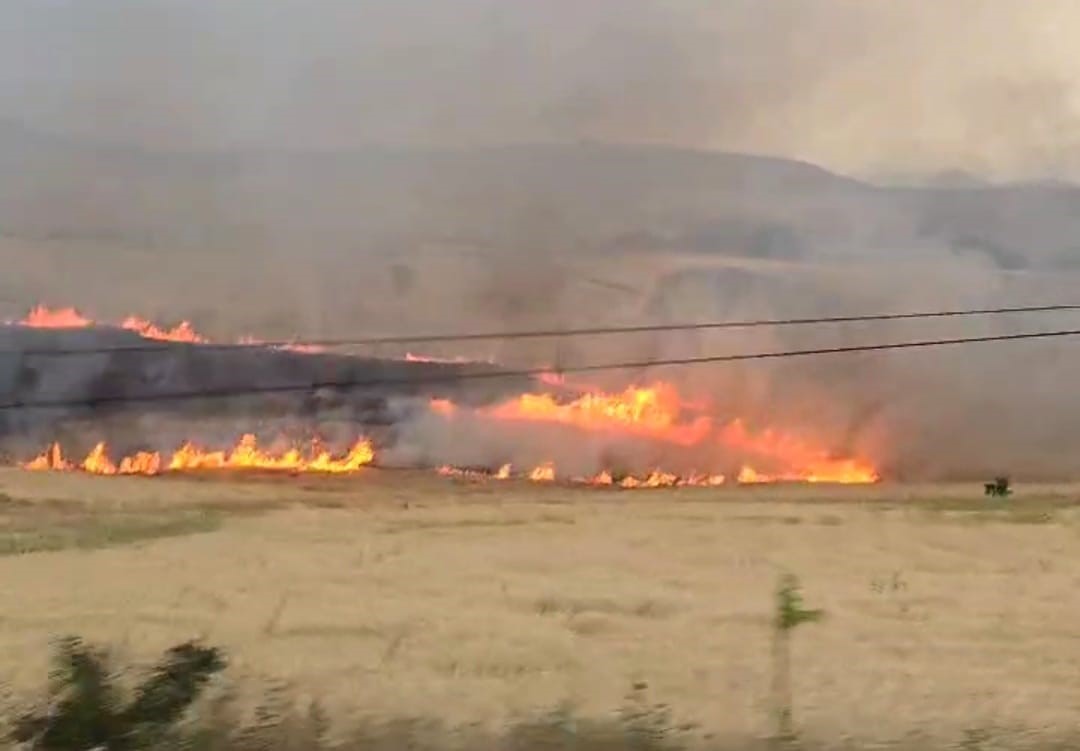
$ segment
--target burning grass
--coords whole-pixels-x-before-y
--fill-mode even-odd
[[[706,397],[690,398],[669,382],[634,383],[609,392],[589,383],[570,383],[554,377],[535,380],[535,389],[486,406],[468,406],[439,396],[426,404],[427,428],[434,429],[434,436],[409,421],[426,419],[413,413],[394,428],[403,428],[417,444],[408,449],[427,457],[428,465],[445,475],[474,480],[526,479],[538,483],[568,483],[628,489],[790,482],[872,484],[880,477],[870,458],[833,452],[825,436],[766,424],[752,425],[741,416],[722,416]],[[206,447],[192,437],[184,444],[165,449],[143,446],[122,457],[98,439],[81,459],[64,454],[73,450],[55,443],[23,463],[28,470],[81,471],[104,475],[155,475],[167,472],[219,470],[251,470],[302,473],[350,473],[380,461],[383,448],[392,454],[396,446],[376,446],[362,434],[344,455],[333,455],[319,445],[301,446],[281,435],[276,448],[260,446],[253,434],[244,434],[230,447]],[[195,347],[208,342],[185,321],[172,328],[157,326],[137,317],[127,317],[118,326],[149,340],[183,343]],[[70,308],[50,309],[40,305],[16,324],[43,328],[84,328],[96,325],[94,320]],[[488,448],[471,452],[479,461],[466,464],[452,460],[477,444]]]

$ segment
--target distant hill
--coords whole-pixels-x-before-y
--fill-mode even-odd
[[[446,241],[520,250],[571,249],[577,252],[678,249],[710,254],[789,259],[874,258],[916,249],[981,255],[1002,268],[1049,268],[1073,266],[1080,250],[1080,189],[1066,184],[987,185],[956,174],[920,187],[884,187],[840,176],[812,165],[777,158],[650,147],[609,146],[592,144],[519,146],[455,151],[409,151],[377,149],[345,154],[287,153],[182,154],[91,144],[36,133],[9,123],[0,127],[0,229],[5,235],[64,242],[86,240],[146,250],[257,247],[272,241],[300,242],[327,254]]]

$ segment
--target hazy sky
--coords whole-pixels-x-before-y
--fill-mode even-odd
[[[448,145],[590,140],[664,143],[795,156],[846,171],[921,171],[958,168],[1010,175],[1080,174],[1080,45],[1080,1],[1062,0],[5,0],[0,5],[0,115],[44,129],[175,148],[349,148],[371,143]]]

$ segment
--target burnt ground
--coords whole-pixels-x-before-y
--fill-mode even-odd
[[[359,432],[389,435],[405,411],[432,398],[449,398],[464,404],[482,405],[512,393],[543,388],[531,379],[519,376],[498,377],[499,369],[487,364],[402,361],[340,354],[308,353],[264,347],[207,345],[149,341],[127,331],[103,327],[64,330],[11,327],[0,327],[0,447],[10,452],[27,445],[56,440],[87,440],[87,425],[92,425],[95,439],[105,438],[138,449],[174,431],[190,437],[191,425],[198,425],[203,434],[219,427],[234,432],[237,425],[256,431],[263,427],[302,433],[320,431],[355,437]]]

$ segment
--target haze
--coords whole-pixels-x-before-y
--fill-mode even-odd
[[[670,0],[619,0],[508,2],[501,0],[423,0],[312,2],[293,0],[98,0],[8,0],[0,12],[0,112],[38,130],[174,149],[354,149],[373,144],[459,146],[535,142],[615,141],[774,154],[863,175],[965,170],[998,177],[1075,175],[1078,169],[1077,102],[1080,61],[1070,30],[1080,24],[1080,8],[1068,0],[953,0],[937,3],[829,0]]]
[[[789,2],[398,0],[394,2],[10,0],[0,8],[0,315],[15,318],[36,302],[76,306],[105,321],[134,313],[165,322],[186,318],[212,336],[317,337],[883,312],[972,306],[1069,303],[1080,279],[1080,172],[1076,113],[1080,60],[1067,30],[1080,27],[1080,7],[1067,1]],[[1080,359],[1068,340],[998,347],[656,373],[705,392],[727,415],[810,428],[842,454],[856,448],[899,477],[981,476],[1007,470],[1029,476],[1072,477],[1080,417],[1070,405]],[[930,325],[582,340],[436,348],[426,354],[475,356],[523,366],[722,353],[1077,326],[1075,317],[1058,316]],[[412,437],[428,454],[442,439],[420,426]]]

